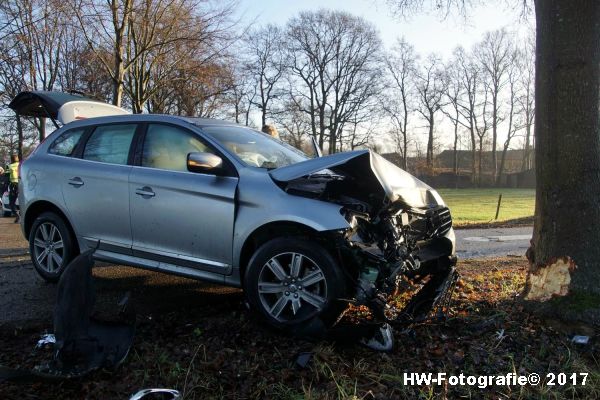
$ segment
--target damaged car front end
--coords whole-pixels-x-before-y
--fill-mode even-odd
[[[455,270],[455,239],[450,211],[436,191],[375,153],[367,151],[357,151],[312,160],[271,171],[272,179],[289,194],[306,197],[341,205],[340,211],[349,224],[349,228],[330,232],[330,242],[354,286],[350,304],[369,307],[375,321],[403,325],[423,321],[430,317],[441,316],[447,307],[458,275]]]
[[[48,115],[64,125],[48,137],[21,166],[20,198],[22,209],[22,233],[29,240],[33,266],[43,279],[56,283],[76,255],[97,246],[93,259],[242,288],[248,304],[273,328],[295,333],[330,330],[349,303],[368,307],[377,322],[408,323],[423,320],[435,310],[446,305],[455,279],[454,234],[449,210],[435,190],[373,152],[362,150],[312,158],[292,147],[258,131],[224,121],[163,115],[127,115],[126,111],[76,96],[46,92],[23,92],[11,103],[14,110],[24,116]],[[120,134],[125,140],[113,141]],[[55,233],[49,240],[47,230]]]

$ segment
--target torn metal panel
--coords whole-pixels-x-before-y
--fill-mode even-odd
[[[341,211],[351,228],[338,231],[337,236],[326,242],[335,242],[340,261],[355,279],[355,292],[353,304],[369,307],[377,321],[396,324],[421,321],[431,316],[434,311],[438,315],[447,308],[458,275],[454,267],[456,262],[451,213],[437,192],[427,185],[377,154],[365,150],[320,157],[270,171],[271,178],[289,194],[311,198],[341,205]],[[404,298],[404,304],[398,305],[398,297]]]
[[[66,346],[78,341],[89,339],[90,318],[95,304],[95,292],[92,275],[92,269],[94,262],[92,256],[95,249],[91,249],[76,257],[67,267],[59,282],[54,317],[54,332],[56,339],[55,347],[58,352]]]
[[[54,333],[56,337],[55,350],[55,359],[43,368],[49,373],[65,376],[80,376],[102,367],[113,367],[121,363],[126,357],[133,342],[134,332],[133,324],[99,321],[91,318],[95,302],[95,292],[93,284],[92,269],[94,263],[93,254],[96,249],[90,249],[77,257],[68,265],[59,282],[57,300],[54,319]]]
[[[139,391],[130,397],[129,400],[140,400],[146,398],[151,399],[155,399],[159,398],[161,399],[176,400],[182,398],[180,392],[176,390],[172,389],[156,388],[150,389],[143,389]]]
[[[393,344],[394,344],[392,327],[389,324],[385,323],[376,332],[370,339],[364,338],[360,342],[367,347],[373,350],[383,352],[390,352],[393,348]]]
[[[45,334],[41,336],[36,345],[36,348],[42,348],[50,344],[54,345],[56,341],[54,334]]]
[[[366,150],[360,150],[344,153],[338,153],[301,162],[282,167],[269,172],[273,180],[287,187],[312,181],[316,183],[315,178],[321,182],[343,182],[342,186],[331,183],[329,190],[357,198],[377,209],[398,201],[416,207],[445,206],[444,202],[437,192],[429,186],[376,153]],[[318,192],[319,188],[313,188]]]
[[[133,323],[99,321],[91,318],[95,300],[92,276],[93,258],[94,249],[90,249],[77,257],[69,264],[60,279],[54,317],[54,334],[44,334],[35,347],[54,344],[54,358],[48,362],[38,366],[32,371],[13,369],[0,366],[0,381],[7,380],[57,380],[84,376],[94,370],[104,367],[115,367],[124,361],[132,345],[135,330]],[[128,309],[127,304],[120,304],[121,309]]]

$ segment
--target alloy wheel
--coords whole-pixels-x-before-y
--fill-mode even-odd
[[[64,256],[64,248],[63,239],[57,226],[50,222],[44,222],[38,226],[35,233],[33,246],[34,248],[34,256],[37,262],[42,269],[50,273],[55,272],[62,267]]]
[[[258,284],[258,292],[262,305],[272,318],[282,322],[308,318],[318,313],[325,307],[327,299],[327,288],[325,276],[323,270],[311,259],[302,254],[295,252],[285,252],[277,255],[269,259],[263,266],[259,275]]]

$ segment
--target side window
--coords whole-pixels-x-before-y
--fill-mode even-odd
[[[51,145],[48,151],[51,155],[52,154],[71,157],[82,135],[86,130],[83,128],[78,129],[69,130],[60,135]]]
[[[130,146],[137,126],[136,124],[128,124],[120,125],[116,124],[97,127],[89,138],[84,148],[83,159],[115,164],[127,164]]]
[[[213,151],[202,142],[194,135],[182,129],[173,126],[157,124],[150,124],[146,133],[142,153],[141,165],[146,167],[177,171],[187,171],[187,155],[192,152],[206,152],[213,153]]]

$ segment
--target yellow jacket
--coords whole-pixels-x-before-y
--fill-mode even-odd
[[[16,163],[10,163],[8,167],[9,169],[10,183],[18,183],[18,179],[19,177],[18,172],[19,166],[19,162],[14,162]]]

